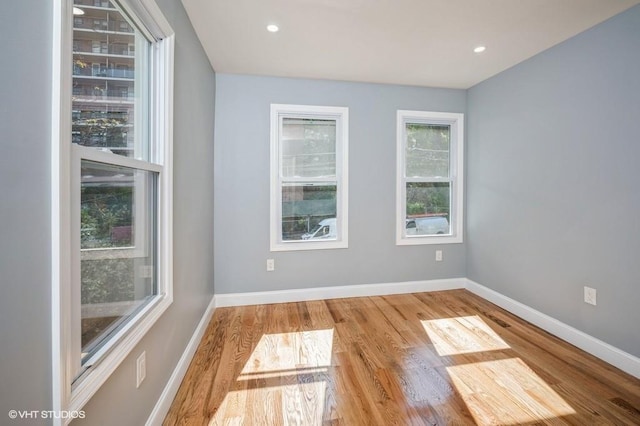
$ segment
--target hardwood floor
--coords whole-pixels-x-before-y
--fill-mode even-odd
[[[640,425],[640,381],[560,340],[465,290],[265,305],[217,309],[165,420],[164,425],[520,425],[546,424],[597,425]]]

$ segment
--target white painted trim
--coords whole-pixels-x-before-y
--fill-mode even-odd
[[[71,368],[68,356],[70,345],[71,304],[68,283],[71,278],[71,247],[70,232],[71,228],[70,209],[70,162],[71,108],[72,74],[72,56],[70,46],[72,42],[71,7],[71,0],[54,0],[52,7],[52,60],[51,79],[52,83],[51,104],[51,265],[51,322],[52,342],[51,346],[52,376],[52,409],[57,412],[64,410],[69,404],[71,388],[71,381],[68,372]],[[65,420],[55,417],[51,423],[55,426],[61,426]]]
[[[491,302],[569,343],[634,376],[640,379],[640,358],[634,356],[545,314],[473,281],[466,278],[466,288],[471,292]]]
[[[114,166],[147,171],[157,173],[159,174],[164,172],[162,165],[151,163],[153,162],[126,157],[108,152],[99,151],[97,149],[75,144],[72,148],[78,152],[78,157],[84,160],[101,163]]]
[[[186,347],[171,375],[164,389],[146,422],[146,426],[152,426],[161,425],[168,412],[191,362],[202,339],[216,307],[216,300],[213,296],[210,302]]]
[[[396,125],[396,245],[418,245],[463,243],[464,226],[464,114],[460,113],[398,110]],[[443,179],[434,178],[424,179],[412,179],[406,177],[406,163],[405,152],[407,123],[446,124],[451,126],[450,155],[450,167],[449,178]],[[451,182],[450,219],[451,235],[406,236],[406,185],[407,181],[416,182],[433,182],[438,181]]]
[[[131,11],[132,13],[128,15],[148,38],[158,40],[162,40],[169,35],[174,33],[171,26],[154,0],[117,0],[123,7],[125,11]]]
[[[271,104],[270,109],[270,252],[327,249],[341,249],[348,248],[348,193],[349,111],[348,107]],[[328,119],[334,119],[336,123],[336,175],[334,179],[306,178],[291,178],[283,179],[281,175],[280,153],[281,117]],[[282,194],[281,189],[284,179],[288,182],[331,182],[335,181],[337,190],[336,213],[337,239],[329,241],[313,241],[309,240],[292,242],[285,242],[281,241],[282,219]]]
[[[296,302],[337,298],[376,296],[460,289],[465,288],[466,278],[454,278],[449,279],[372,284],[353,285],[302,289],[239,293],[215,294],[216,307],[242,306],[260,304]]]

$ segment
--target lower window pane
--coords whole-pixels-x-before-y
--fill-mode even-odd
[[[282,241],[309,240],[337,240],[336,217],[336,202],[337,188],[335,184],[320,185],[298,184],[284,184],[282,188]]]
[[[427,183],[421,182],[406,183],[406,236],[417,235],[423,236],[426,235],[451,234],[449,217],[450,209],[450,182]]]
[[[156,277],[156,199],[157,173],[86,161],[82,161],[81,166],[81,342],[83,363],[107,342],[110,336],[118,330],[157,293]]]

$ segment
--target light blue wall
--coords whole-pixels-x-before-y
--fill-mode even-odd
[[[468,95],[467,243],[467,277],[530,306],[632,354],[640,357],[640,308],[640,166],[640,10],[638,6],[470,89]],[[598,290],[598,306],[584,304],[582,291],[585,284]]]
[[[0,1],[0,31],[3,40],[0,67],[0,122],[1,126],[0,185],[2,196],[0,212],[0,286],[3,292],[0,303],[0,424],[8,424],[8,410],[51,410],[51,305],[50,200],[51,124],[50,120],[52,3],[38,0]],[[146,421],[213,294],[213,156],[215,76],[179,0],[156,0],[176,32],[174,152],[174,303],[86,406],[86,421],[72,424],[103,425],[141,425]],[[135,358],[146,349],[147,378],[139,389],[135,389]],[[32,420],[9,424],[48,424]]]
[[[640,220],[639,166],[640,150],[640,7],[634,8],[467,91],[226,75],[215,77],[179,1],[158,0],[176,32],[175,149],[175,303],[85,408],[88,424],[141,424],[146,420],[213,293],[214,238],[211,217],[215,214],[216,292],[224,293],[457,277],[467,276],[639,357],[640,289]],[[0,2],[0,31],[3,41],[0,68],[0,121],[2,154],[0,158],[0,286],[0,417],[10,411],[51,409],[50,177],[51,3],[24,0]],[[292,253],[268,252],[269,103],[341,105],[350,107],[350,249]],[[394,237],[395,109],[467,112],[467,245],[396,247]],[[147,378],[140,389],[135,389],[134,359],[143,350],[147,350]],[[598,307],[582,303],[582,285],[598,288]],[[265,258],[276,258],[276,272],[265,272]],[[445,262],[433,262],[435,248],[444,248]],[[217,103],[214,149],[214,96]]]
[[[215,198],[215,271],[216,293],[230,293],[451,278],[465,276],[465,244],[439,246],[395,246],[395,182],[396,110],[401,109],[436,111],[465,112],[466,91],[328,81],[218,74],[216,95]],[[349,107],[349,249],[270,253],[269,247],[269,117],[271,103],[337,106]],[[435,248],[444,249],[444,262],[435,263],[434,257]],[[275,272],[266,272],[266,258],[275,258],[276,268]]]
[[[50,154],[51,55],[52,3],[33,0],[16,2],[0,1],[0,33],[2,37],[0,69],[0,187],[0,286],[2,293],[0,300],[0,424],[8,424],[7,414],[10,409],[21,410],[50,409],[51,405],[51,336],[50,313],[51,309],[50,202]],[[34,420],[30,424],[40,424]]]

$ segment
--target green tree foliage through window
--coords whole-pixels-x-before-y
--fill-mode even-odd
[[[131,236],[133,192],[132,186],[118,187],[110,186],[106,187],[100,186],[89,187],[82,186],[81,220],[81,245],[82,249],[93,248],[101,248],[125,246],[131,246],[133,242]]]

